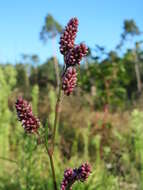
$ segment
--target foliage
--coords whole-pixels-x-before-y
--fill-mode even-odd
[[[56,138],[56,142],[55,153],[57,160],[55,160],[57,180],[59,186],[63,176],[63,172],[69,163],[69,167],[74,167],[80,165],[83,158],[91,161],[93,169],[93,173],[85,185],[81,183],[73,185],[73,189],[90,190],[102,190],[107,189],[116,190],[121,189],[126,190],[130,189],[132,190],[143,189],[143,153],[142,149],[143,129],[142,125],[143,115],[141,100],[143,95],[138,93],[136,71],[135,73],[136,56],[138,63],[142,83],[143,77],[143,50],[140,43],[133,46],[134,48],[126,49],[122,55],[118,49],[107,52],[105,48],[99,47],[95,57],[94,50],[90,49],[88,56],[81,65],[80,74],[78,80],[80,87],[69,100],[65,99],[62,108],[63,112],[60,119],[58,129],[60,136]],[[48,59],[42,64],[38,65],[38,60],[36,55],[27,58],[14,65],[8,64],[0,65],[0,169],[0,189],[5,190],[21,189],[22,190],[47,190],[52,188],[52,181],[51,172],[48,173],[50,167],[48,161],[47,155],[41,149],[42,145],[29,136],[24,134],[15,116],[14,103],[17,97],[23,95],[30,101],[33,107],[34,113],[39,116],[44,126],[47,122],[48,127],[52,126],[54,115],[54,109],[56,102],[56,88],[54,61],[53,57]],[[42,31],[45,39],[53,37],[61,32],[61,26],[48,14]],[[123,28],[123,34],[133,37],[140,34],[140,31],[133,20],[125,20]],[[103,110],[106,104],[109,108],[108,113],[105,120]],[[141,111],[138,109],[133,110],[133,107],[140,107]],[[123,39],[126,44],[126,40],[122,34]]]
[[[41,40],[46,41],[49,39],[47,38],[54,38],[57,34],[62,32],[62,26],[51,16],[53,15],[48,14],[45,19],[45,22],[43,27],[42,28],[42,32],[41,30],[40,36]]]

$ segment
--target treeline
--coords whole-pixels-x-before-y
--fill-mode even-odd
[[[92,107],[96,110],[101,109],[107,104],[113,109],[122,108],[126,108],[139,98],[142,92],[143,70],[143,52],[141,48],[136,50],[131,49],[126,51],[124,55],[119,56],[118,52],[112,51],[108,53],[105,59],[100,59],[89,54],[85,60],[81,65],[78,76],[78,85],[76,91],[72,94],[75,95],[80,94],[81,98],[85,99],[85,103],[92,103]],[[48,90],[52,87],[56,89],[56,74],[54,64],[54,58],[52,57],[48,59],[45,63],[37,65],[31,58],[28,58],[29,62],[21,61],[22,62],[15,65],[10,65],[14,69],[16,73],[16,79],[15,89],[22,93],[30,100],[30,91],[34,85],[38,85],[40,92],[43,96],[47,96]],[[0,66],[3,70],[9,65],[5,64]],[[62,70],[63,65],[58,64],[61,70]],[[90,102],[87,100],[90,99]]]
[[[82,98],[85,105],[90,105],[94,110],[103,109],[104,105],[109,105],[111,110],[124,109],[128,108],[135,101],[139,98],[142,92],[143,70],[143,55],[142,42],[141,38],[142,33],[137,26],[134,20],[125,20],[123,24],[123,32],[121,33],[121,37],[117,45],[114,50],[108,52],[103,46],[96,45],[94,49],[89,47],[88,54],[84,61],[81,65],[79,72],[78,79],[78,86],[74,95],[78,95]],[[16,73],[16,81],[15,88],[21,93],[29,99],[30,99],[30,91],[34,85],[38,85],[40,94],[40,97],[47,97],[48,91],[51,87],[56,89],[57,82],[56,81],[56,69],[55,65],[58,61],[57,60],[56,55],[54,55],[41,64],[39,60],[38,55],[23,55],[21,61],[12,66]],[[47,15],[44,25],[41,30],[40,37],[41,41],[46,42],[49,40],[56,40],[58,36],[62,31],[62,27],[51,15]],[[64,66],[59,62],[59,71]],[[5,64],[0,67],[5,69],[9,64]],[[132,48],[127,48],[127,44],[132,45]]]

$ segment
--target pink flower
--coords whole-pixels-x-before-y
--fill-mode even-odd
[[[74,67],[70,67],[68,68],[67,68],[66,72],[63,77],[62,80],[62,88],[64,92],[66,95],[70,95],[73,91],[76,85],[77,79],[77,73],[75,68]]]
[[[60,39],[60,52],[64,55],[72,48],[74,47],[74,42],[75,40],[78,27],[78,19],[76,18],[72,18],[68,23]]]
[[[72,169],[70,168],[66,170],[65,169],[64,175],[63,182],[62,180],[61,186],[61,190],[65,190],[68,189],[72,190],[72,186],[76,181],[80,181],[82,182],[86,181],[86,180],[89,176],[91,172],[91,166],[87,163],[82,164],[79,168]]]
[[[15,104],[16,110],[17,110],[17,114],[19,119],[20,122],[21,120],[22,125],[27,133],[36,133],[38,129],[40,126],[40,124],[39,119],[34,116],[32,112],[32,108],[30,104],[25,100],[21,99],[23,98],[21,97],[19,98],[18,98]]]
[[[79,66],[81,59],[82,61],[82,58],[86,56],[87,52],[87,48],[85,44],[80,44],[71,49],[69,51],[65,56],[65,64],[68,66],[74,66],[78,64]]]
[[[76,71],[75,66],[80,65],[80,63],[83,57],[85,57],[87,53],[87,49],[86,45],[82,43],[78,45],[75,45],[75,41],[78,25],[78,19],[76,18],[72,18],[68,23],[60,39],[60,52],[63,54],[64,58],[65,67],[62,78],[62,89],[66,95],[70,95],[73,91],[76,85],[77,79],[77,75]]]

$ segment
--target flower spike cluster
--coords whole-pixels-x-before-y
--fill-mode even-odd
[[[66,65],[71,66],[73,66],[80,65],[80,61],[81,61],[83,57],[85,57],[87,53],[87,49],[86,45],[81,43],[81,44],[75,46],[73,49],[69,50],[69,51],[65,56],[65,60],[64,58]]]
[[[62,88],[64,91],[66,95],[70,95],[71,91],[72,92],[76,85],[77,79],[77,73],[75,68],[74,67],[71,67],[67,68],[66,72],[63,77],[62,80]]]
[[[76,79],[77,74],[75,74],[76,72],[76,68],[72,69],[75,71],[73,72],[71,72],[71,68],[69,71],[68,68],[75,67],[76,65],[80,65],[80,63],[83,57],[85,57],[87,53],[87,49],[86,45],[82,43],[77,45],[75,44],[75,40],[78,29],[78,19],[75,17],[70,20],[65,28],[62,35],[60,39],[60,49],[61,55],[62,53],[64,57],[65,67],[64,75],[62,77],[62,88],[64,92],[66,95],[70,95],[73,92],[74,88],[76,85],[77,77]],[[70,73],[70,77],[67,77],[68,74],[66,73]],[[73,81],[75,82],[71,82],[71,80]]]
[[[66,170],[65,169],[64,175],[63,182],[62,180],[61,186],[61,190],[66,190],[67,188],[71,190],[72,190],[72,186],[76,181],[80,181],[82,182],[86,181],[86,180],[89,176],[91,172],[91,166],[87,163],[82,164],[79,168],[72,169],[70,168]]]
[[[70,49],[74,47],[74,43],[76,36],[76,35],[78,28],[78,20],[75,16],[75,18],[73,18],[70,20],[65,28],[65,29],[60,39],[60,50],[61,54],[66,55],[69,51]]]
[[[18,98],[15,104],[16,109],[19,120],[20,122],[21,120],[22,125],[27,133],[36,133],[39,127],[40,127],[40,123],[39,119],[34,116],[32,112],[32,108],[30,104],[25,100],[21,97],[19,98]]]

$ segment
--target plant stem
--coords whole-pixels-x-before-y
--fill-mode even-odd
[[[55,68],[57,79],[58,93],[57,100],[55,108],[55,116],[53,129],[52,134],[52,139],[48,142],[50,143],[47,143],[46,134],[45,137],[45,144],[46,150],[48,154],[50,160],[50,164],[52,173],[53,182],[54,190],[58,190],[57,185],[55,171],[54,163],[53,158],[54,149],[55,143],[55,139],[57,124],[59,120],[59,116],[60,110],[61,100],[62,88],[61,88],[59,75],[58,64],[56,60],[56,57],[54,57]]]
[[[48,147],[46,140],[45,138],[45,147],[49,157],[50,163],[52,174],[53,182],[54,190],[58,190],[56,180],[55,170],[53,158],[53,151],[52,153]]]
[[[13,163],[18,164],[17,161],[4,157],[0,157],[1,160],[8,161]]]
[[[53,159],[53,155],[51,154],[49,154],[50,163],[52,172],[53,180],[54,190],[57,190],[57,185],[56,180],[55,171]]]
[[[61,87],[59,87],[58,97],[57,100],[55,110],[55,116],[54,125],[52,139],[52,151],[54,152],[55,139],[56,131],[57,124],[59,120],[60,107],[61,101]]]
[[[59,87],[59,88],[57,100],[55,108],[55,117],[53,129],[52,136],[52,141],[49,142],[51,143],[47,143],[46,136],[45,137],[45,144],[46,150],[48,154],[50,162],[51,169],[52,173],[53,182],[54,190],[58,190],[57,185],[55,171],[54,163],[53,158],[54,149],[55,141],[56,130],[57,124],[59,120],[60,106],[61,102],[61,98],[62,90],[60,86]]]

